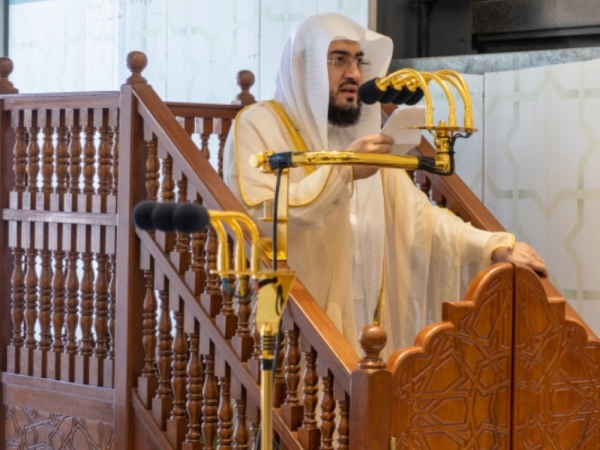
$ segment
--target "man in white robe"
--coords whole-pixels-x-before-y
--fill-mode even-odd
[[[491,262],[508,261],[525,264],[545,275],[545,264],[533,249],[524,243],[515,243],[511,233],[491,233],[476,229],[445,210],[432,205],[424,194],[417,189],[403,170],[340,166],[320,166],[316,168],[299,167],[290,169],[288,264],[353,347],[359,352],[358,333],[362,327],[373,322],[379,300],[381,323],[389,337],[384,354],[386,358],[395,349],[412,344],[418,331],[427,325],[441,319],[441,301],[460,300],[472,278]],[[368,30],[338,13],[309,17],[294,29],[285,45],[276,82],[275,102],[261,102],[242,111],[236,120],[226,143],[224,165],[224,179],[265,233],[270,236],[270,224],[260,223],[263,202],[273,198],[276,177],[250,166],[250,157],[265,150],[284,151],[352,150],[359,152],[390,153],[393,139],[380,133],[381,110],[379,105],[360,105],[357,90],[361,82],[385,75],[392,56],[392,43],[389,38]]]

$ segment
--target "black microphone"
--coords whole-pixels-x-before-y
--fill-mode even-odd
[[[412,106],[418,103],[424,96],[424,92],[421,88],[417,88],[413,94],[404,102],[407,105]]]
[[[148,231],[154,229],[154,224],[152,219],[152,215],[155,209],[159,204],[158,202],[154,201],[146,200],[141,202],[136,205],[133,211],[132,216],[134,223],[138,228]]]
[[[360,100],[365,104],[370,105],[380,101],[382,97],[386,94],[386,90],[381,90],[377,85],[378,78],[376,78],[363,83],[360,87],[358,91],[358,95]]]
[[[175,230],[175,226],[173,222],[173,214],[178,205],[177,203],[169,202],[165,202],[163,203],[158,203],[154,209],[152,213],[152,220],[154,228],[161,231],[168,232]]]
[[[188,234],[199,232],[203,231],[210,222],[210,218],[208,210],[202,206],[196,203],[184,203],[177,206],[172,215],[172,221],[176,230]]]
[[[394,102],[396,98],[400,95],[402,91],[400,90],[395,89],[391,84],[387,89],[385,93],[381,98],[379,101],[382,103],[387,103]]]
[[[398,105],[404,104],[408,99],[409,99],[413,96],[414,92],[409,89],[408,87],[404,86],[401,90],[399,94],[392,102]]]

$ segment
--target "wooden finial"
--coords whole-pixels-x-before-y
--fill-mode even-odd
[[[251,104],[256,102],[255,97],[249,92],[250,88],[254,85],[255,81],[255,76],[251,71],[247,70],[240,70],[237,75],[237,85],[241,88],[241,92],[236,96],[236,100],[231,103],[236,104],[240,104],[244,106]]]
[[[126,64],[128,68],[133,74],[126,80],[126,85],[143,84],[147,84],[147,80],[140,73],[146,68],[148,60],[146,55],[140,51],[131,51],[127,56],[126,60]]]
[[[382,369],[387,367],[380,354],[387,342],[387,335],[384,329],[377,325],[368,325],[363,327],[359,335],[359,342],[365,354],[357,366],[362,369]]]
[[[12,60],[7,57],[0,57],[0,94],[14,94],[20,92],[14,86],[8,79],[14,68]]]

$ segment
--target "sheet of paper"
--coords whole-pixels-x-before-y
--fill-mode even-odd
[[[420,143],[422,131],[421,129],[411,129],[406,127],[421,126],[425,125],[425,106],[407,107],[398,107],[390,116],[382,128],[381,133],[391,136],[395,140],[395,144],[392,148],[392,154],[403,155]]]

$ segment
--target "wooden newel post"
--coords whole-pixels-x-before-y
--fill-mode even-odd
[[[373,449],[388,449],[391,432],[391,413],[392,409],[389,403],[394,398],[391,392],[391,374],[380,355],[387,341],[387,335],[383,328],[376,325],[368,325],[363,328],[359,336],[359,342],[365,354],[351,376],[350,442],[350,448]]]
[[[20,92],[14,87],[13,83],[8,80],[9,75],[12,73],[14,67],[12,60],[6,57],[0,57],[0,94],[15,94]]]
[[[246,70],[240,70],[237,75],[237,85],[241,88],[241,92],[236,96],[236,99],[231,104],[240,104],[244,106],[252,104],[256,102],[255,97],[249,92],[250,88],[254,85],[255,81],[255,77],[252,71]]]
[[[147,84],[147,80],[140,73],[146,68],[148,61],[147,56],[143,52],[139,51],[131,51],[127,56],[126,61],[126,65],[128,69],[132,72],[131,76],[125,81],[127,85],[143,84]]]

